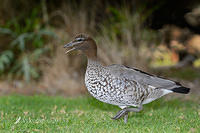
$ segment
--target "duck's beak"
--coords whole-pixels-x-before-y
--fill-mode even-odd
[[[65,53],[66,54],[72,51],[77,49],[78,48],[78,44],[82,43],[82,41],[76,42],[72,42],[74,41],[70,42],[64,45],[64,48],[68,48],[67,49]]]

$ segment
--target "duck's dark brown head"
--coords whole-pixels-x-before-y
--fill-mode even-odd
[[[68,53],[72,51],[77,50],[82,51],[80,52],[84,54],[89,58],[96,58],[97,56],[97,47],[95,42],[92,38],[87,35],[83,34],[80,34],[78,35],[70,42],[64,45],[64,49],[65,48],[68,50],[64,53]]]

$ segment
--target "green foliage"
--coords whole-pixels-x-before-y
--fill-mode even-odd
[[[0,70],[1,74],[5,73],[9,73],[14,76],[21,77],[28,82],[31,78],[35,79],[39,77],[38,58],[47,51],[47,49],[45,43],[48,38],[52,37],[56,37],[56,35],[51,31],[46,28],[45,25],[42,25],[42,21],[40,16],[39,15],[39,10],[38,8],[34,8],[30,16],[22,17],[18,17],[12,20],[11,20],[4,25],[0,27],[0,35],[6,35],[11,40],[9,44],[5,48],[1,54],[0,57]]]
[[[122,42],[121,44],[127,44],[128,42],[132,45],[136,47],[138,47],[141,43],[145,41],[149,43],[153,42],[153,41],[157,40],[156,36],[157,36],[156,32],[145,27],[145,23],[147,19],[156,8],[146,10],[144,7],[139,8],[133,11],[129,11],[129,10],[125,8],[119,9],[121,10],[111,7],[107,9],[111,12],[112,15],[109,18],[109,19],[102,28],[103,30],[102,34],[106,34],[107,37],[108,35],[111,39],[118,38],[118,40]]]
[[[7,28],[4,28],[0,27],[0,34],[7,34],[12,36],[13,37],[17,36],[16,35],[13,31]]]
[[[12,62],[13,58],[13,54],[12,51],[6,50],[7,51],[3,51],[0,55],[0,73],[1,73],[5,71],[7,67],[9,67]]]
[[[200,113],[198,100],[185,100],[175,99],[167,100],[161,99],[153,102],[147,105],[144,105],[144,109],[138,113],[129,113],[128,123],[124,125],[123,119],[117,120],[112,120],[111,117],[115,115],[120,109],[116,106],[115,106],[100,102],[95,99],[90,97],[68,98],[59,97],[39,96],[2,96],[0,99],[0,113],[1,117],[0,122],[0,132],[87,132],[117,132],[121,133],[128,132],[149,132],[158,133],[162,132],[169,133],[175,132],[177,133],[196,132],[200,132],[200,124],[199,115]]]

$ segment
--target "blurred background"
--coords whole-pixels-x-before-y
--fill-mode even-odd
[[[98,55],[101,61],[106,65],[113,64],[123,64],[132,67],[136,67],[145,71],[164,77],[181,82],[185,86],[192,88],[192,93],[200,96],[200,14],[200,0],[164,0],[160,1],[154,0],[114,0],[103,0],[99,1],[91,0],[34,0],[0,0],[0,95],[15,93],[30,95],[37,94],[71,96],[76,96],[88,93],[84,83],[84,77],[87,61],[84,56],[78,56],[76,52],[66,55],[64,53],[63,45],[71,40],[76,34],[83,33],[89,34],[96,40],[98,47]]]

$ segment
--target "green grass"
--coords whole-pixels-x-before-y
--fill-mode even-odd
[[[60,97],[38,96],[23,96],[16,95],[12,96],[0,96],[0,132],[103,132],[160,132],[158,133],[165,132],[200,132],[200,104],[192,100],[181,100],[177,99],[169,100],[161,99],[144,106],[144,110],[139,113],[131,113],[129,116],[128,122],[126,125],[123,121],[123,119],[115,121],[110,118],[110,117],[115,115],[119,109],[118,107],[103,103],[98,101],[93,98],[89,97],[67,98]]]

